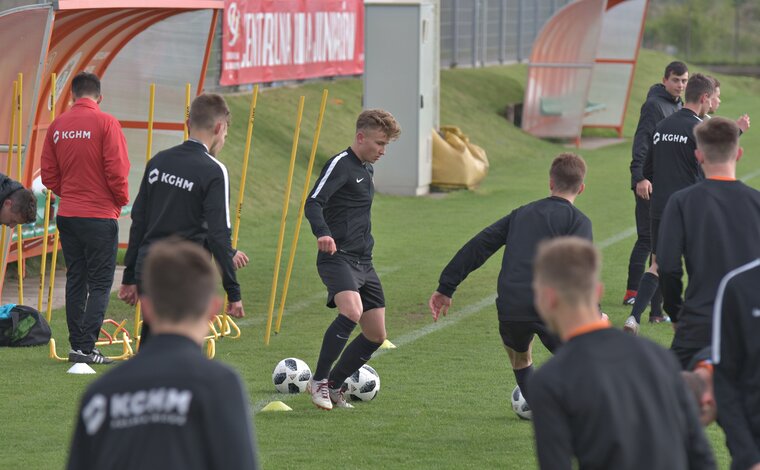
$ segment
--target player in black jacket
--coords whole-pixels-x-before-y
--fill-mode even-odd
[[[662,121],[656,126],[653,141],[645,162],[645,172],[651,172],[653,184],[649,188],[637,189],[637,194],[644,199],[651,199],[650,208],[652,247],[652,260],[650,268],[642,276],[631,314],[626,320],[623,330],[637,335],[642,314],[658,288],[657,263],[656,257],[659,228],[663,209],[670,196],[677,191],[705,178],[695,156],[696,143],[693,130],[710,108],[712,98],[714,94],[714,82],[709,78],[701,74],[695,74],[689,79],[685,93],[686,103],[683,108]]]
[[[327,306],[338,309],[338,315],[325,332],[317,366],[308,387],[313,403],[326,411],[336,407],[353,408],[343,397],[345,379],[366,363],[385,340],[385,302],[382,286],[372,264],[372,249],[375,243],[371,233],[371,207],[374,195],[373,164],[383,156],[387,145],[398,137],[401,131],[394,117],[385,110],[371,109],[361,113],[357,119],[355,139],[351,146],[327,161],[305,205],[305,214],[310,223],[318,244],[317,267],[320,276],[328,291]],[[347,340],[358,322],[362,332],[346,347]],[[340,354],[340,359],[332,366]]]
[[[538,459],[542,470],[571,470],[575,457],[578,469],[653,470],[716,469],[716,464],[698,418],[694,401],[689,395],[674,357],[655,343],[630,336],[611,328],[608,320],[599,320],[597,308],[603,289],[600,280],[600,255],[590,242],[574,237],[565,237],[546,242],[539,248],[535,263],[534,289],[536,307],[549,329],[559,335],[564,341],[562,348],[537,371],[531,383],[532,413]],[[639,357],[641,361],[626,360],[632,356]]]
[[[716,117],[699,125],[695,130],[698,143],[697,156],[708,179],[672,195],[666,207],[660,232],[658,259],[660,279],[666,310],[677,326],[671,348],[685,367],[696,352],[710,344],[714,302],[720,281],[729,271],[760,256],[760,192],[735,179],[736,161],[743,155],[738,143],[740,129],[733,121],[724,118]],[[683,289],[681,267],[683,257],[688,275],[688,285],[682,299]]]
[[[628,267],[627,290],[623,300],[624,305],[632,305],[635,300],[640,279],[645,270],[645,264],[651,253],[650,218],[649,199],[640,197],[637,193],[637,188],[643,191],[651,191],[651,175],[644,175],[644,162],[652,144],[652,138],[656,125],[662,120],[680,109],[682,105],[681,97],[688,81],[688,68],[684,63],[675,61],[666,66],[662,82],[654,85],[650,88],[646,100],[641,108],[640,116],[633,140],[632,151],[632,160],[630,165],[631,177],[631,186],[635,199],[635,216],[637,232],[637,238],[631,253]],[[652,301],[652,311],[650,311],[650,320],[661,316],[661,299],[656,295]]]
[[[760,268],[759,258],[728,273],[720,284],[715,306],[713,338],[713,360],[715,369],[714,384],[718,407],[719,423],[725,432],[727,444],[732,457],[731,470],[760,470],[760,341]]]
[[[476,270],[494,253],[505,246],[497,287],[498,296],[496,302],[501,338],[509,357],[516,380],[522,394],[530,405],[529,379],[533,372],[531,349],[533,338],[537,334],[547,349],[553,352],[559,344],[556,338],[550,334],[536,312],[532,287],[533,271],[532,263],[538,244],[541,240],[567,235],[573,235],[592,240],[592,225],[589,219],[573,205],[574,200],[586,188],[583,182],[587,167],[581,157],[567,153],[555,157],[550,170],[550,184],[551,196],[518,208],[479,233],[462,247],[441,273],[438,287],[429,300],[429,304],[434,320],[447,313],[456,289],[472,271]]]
[[[229,110],[223,97],[214,93],[197,96],[192,104],[188,121],[189,139],[181,144],[158,153],[147,164],[138,193],[131,212],[132,221],[123,277],[119,298],[133,306],[137,301],[137,286],[140,282],[143,260],[152,242],[175,235],[202,245],[210,251],[221,270],[223,285],[228,297],[228,314],[234,317],[242,317],[244,313],[240,290],[235,271],[248,263],[248,258],[241,250],[232,250],[229,202],[229,177],[225,165],[216,158],[224,145],[229,121]],[[142,343],[147,339],[149,329],[143,328]]]
[[[68,470],[111,469],[165,470],[170,469],[257,469],[257,463],[248,397],[238,375],[229,367],[206,358],[201,349],[209,321],[221,306],[221,299],[215,294],[217,278],[214,268],[205,250],[193,243],[177,239],[154,242],[144,265],[141,299],[146,322],[151,324],[154,336],[136,357],[124,363],[91,384],[82,398],[68,462]]]

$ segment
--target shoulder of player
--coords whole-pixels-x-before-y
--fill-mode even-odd
[[[760,297],[760,294],[755,294],[757,291],[756,287],[760,279],[760,258],[758,258],[734,269],[725,276],[726,288],[737,287],[739,291],[753,292],[753,295]]]
[[[350,167],[351,163],[351,159],[348,152],[344,150],[341,152],[328,159],[324,166],[327,168],[333,167],[333,171],[341,171],[346,169]]]

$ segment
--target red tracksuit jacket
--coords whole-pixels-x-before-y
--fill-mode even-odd
[[[68,217],[108,218],[113,219],[118,218],[122,207],[129,202],[128,177],[130,166],[125,138],[117,119],[101,111],[97,103],[91,99],[81,98],[66,112],[53,121],[47,132],[44,143],[41,160],[41,175],[43,184],[61,198],[58,215]]]

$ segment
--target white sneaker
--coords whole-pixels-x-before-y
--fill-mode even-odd
[[[631,314],[626,320],[623,327],[623,331],[634,336],[637,336],[639,331],[639,324]]]
[[[329,393],[330,399],[334,407],[350,409],[355,407],[346,401],[344,393],[346,389],[343,385],[341,388],[335,389],[329,388]]]
[[[328,385],[328,379],[323,379],[316,382],[312,377],[307,384],[307,390],[310,394],[314,405],[321,409],[327,410],[331,410],[333,406],[330,396]]]

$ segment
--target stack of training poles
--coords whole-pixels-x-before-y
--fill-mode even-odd
[[[302,95],[299,100],[280,225],[273,277],[269,300],[264,344],[269,345],[289,205],[305,99]],[[310,154],[280,300],[274,334],[280,333],[284,310],[304,212],[304,207],[308,193],[329,91],[324,88]],[[122,345],[121,354],[107,357],[117,360],[126,360],[139,350],[140,330],[142,324],[140,302],[135,307],[133,329],[131,335],[126,326],[127,318],[119,322],[112,319],[105,319],[96,346]],[[13,155],[15,150],[17,165],[16,179],[21,180],[23,74],[19,73],[17,81],[13,81],[13,93],[6,174],[11,177]],[[231,242],[233,249],[237,249],[247,173],[251,158],[252,138],[259,87],[255,84],[251,98],[242,170]],[[209,358],[215,357],[216,341],[221,338],[239,339],[242,331],[227,314],[228,301],[225,297],[223,311],[209,322],[209,333],[206,337],[206,353]],[[46,191],[39,289],[37,301],[37,310],[42,311],[46,275],[52,191]],[[60,241],[57,228],[53,240],[46,310],[46,320],[51,322],[57,258]],[[152,154],[152,148],[155,102],[155,84],[150,84],[147,130],[146,165]],[[23,271],[24,267],[22,225],[18,224],[17,240],[18,303],[23,305]],[[189,137],[188,123],[191,98],[191,84],[185,85],[184,140]],[[56,73],[51,74],[50,112],[50,123],[56,118]],[[57,354],[55,338],[51,338],[49,345],[49,358],[59,361],[69,360]],[[2,225],[0,244],[4,249],[8,235],[8,228]],[[2,263],[6,263],[7,249],[2,254]],[[111,332],[107,331],[106,325],[115,327]]]

